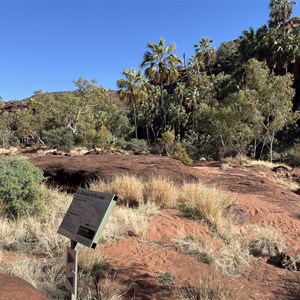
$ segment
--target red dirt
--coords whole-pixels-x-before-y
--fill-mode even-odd
[[[218,272],[214,268],[178,251],[173,242],[180,231],[184,230],[186,234],[194,234],[207,244],[218,247],[219,245],[206,224],[185,218],[183,214],[176,210],[163,210],[160,215],[153,217],[150,228],[143,237],[125,237],[116,242],[106,246],[100,246],[95,250],[106,256],[117,282],[122,286],[124,291],[128,289],[125,299],[135,296],[135,299],[175,299],[174,288],[188,283],[196,287],[208,277],[213,277],[233,290],[235,295],[233,299],[300,299],[300,272],[294,272],[268,264],[266,259],[253,260],[249,271],[239,277],[227,277]],[[51,177],[52,183],[57,183],[68,187],[74,190],[77,186],[87,184],[89,180],[99,177],[105,179],[121,173],[133,174],[143,177],[162,175],[173,179],[178,182],[200,180],[205,183],[215,185],[225,191],[234,201],[238,205],[244,209],[247,216],[244,221],[244,225],[250,224],[271,225],[283,232],[287,245],[287,251],[295,255],[300,253],[300,195],[275,182],[278,174],[263,167],[246,167],[237,165],[223,170],[219,162],[200,162],[190,167],[186,166],[175,160],[166,157],[156,156],[140,156],[109,154],[108,155],[62,156],[31,156],[31,161],[37,166],[43,169],[46,175]],[[161,272],[169,272],[175,276],[174,286],[170,287],[161,285],[157,278]],[[295,181],[299,181],[299,171],[292,171],[292,177]]]

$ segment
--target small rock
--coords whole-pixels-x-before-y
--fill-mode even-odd
[[[300,271],[300,261],[296,261],[298,260],[290,256],[283,252],[282,252],[274,256],[270,257],[267,262],[267,263],[286,269],[292,271]]]
[[[249,214],[247,209],[245,205],[241,204],[231,204],[227,209],[227,213],[232,216],[233,216],[234,220],[239,224],[243,224],[249,220]]]

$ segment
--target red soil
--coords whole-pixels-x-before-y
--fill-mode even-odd
[[[98,246],[95,251],[106,257],[118,283],[126,294],[123,299],[131,299],[134,295],[136,299],[176,299],[174,292],[176,287],[187,284],[197,287],[208,277],[212,277],[233,290],[235,299],[300,299],[300,272],[294,272],[268,264],[266,259],[254,259],[249,270],[243,275],[239,277],[227,277],[218,272],[212,267],[178,251],[173,243],[179,231],[184,230],[186,234],[193,234],[197,236],[207,244],[219,247],[218,243],[207,226],[203,223],[185,218],[181,212],[169,209],[161,211],[160,215],[154,216],[150,227],[143,237],[128,236],[106,246]],[[243,209],[246,216],[243,220],[244,225],[251,224],[270,225],[282,231],[287,244],[287,251],[295,255],[300,253],[300,195],[283,186],[276,183],[276,177],[281,175],[262,167],[255,167],[233,166],[223,170],[219,162],[200,162],[192,167],[184,166],[180,162],[166,157],[154,156],[115,155],[57,156],[30,157],[33,163],[44,170],[47,176],[51,177],[52,181],[75,189],[80,184],[84,184],[94,177],[109,178],[121,173],[135,174],[144,177],[161,175],[172,178],[178,182],[200,180],[205,183],[215,185],[223,190]],[[171,287],[162,285],[158,279],[158,274],[168,272],[176,277]],[[295,181],[299,181],[299,170],[290,174]],[[1,296],[1,284],[0,286],[0,300]]]

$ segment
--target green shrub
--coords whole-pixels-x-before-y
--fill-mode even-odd
[[[284,162],[285,163],[294,167],[299,167],[300,165],[300,144],[295,144],[295,145],[291,147],[283,154],[283,158],[282,159]]]
[[[161,138],[159,139],[159,143],[162,147],[164,151],[162,151],[167,153],[165,154],[171,154],[173,151],[173,149],[172,149],[174,145],[175,137],[174,133],[170,131],[167,131],[163,133]]]
[[[15,216],[27,215],[40,212],[43,207],[40,200],[42,193],[40,182],[41,183],[43,179],[43,174],[41,170],[37,168],[24,158],[18,157],[10,157],[6,158],[0,159],[0,201],[4,210],[8,215]]]
[[[120,149],[122,150],[126,148],[127,143],[125,139],[124,138],[120,138],[116,140],[114,144],[115,148]]]
[[[128,143],[127,141],[126,150],[134,151],[133,152],[134,154],[138,154],[147,153],[149,150],[149,148],[146,140],[141,139],[141,140],[133,138]]]
[[[109,150],[113,142],[113,136],[106,126],[101,126],[100,130],[96,131],[95,129],[91,129],[87,131],[86,138],[85,136],[86,145],[89,149],[98,147],[104,152]]]
[[[177,159],[181,161],[183,163],[187,165],[191,165],[193,162],[184,148],[181,143],[176,143],[174,148],[174,152],[173,156]]]
[[[52,129],[47,131],[45,130],[43,131],[42,136],[43,141],[48,145],[55,148],[58,147],[62,147],[70,149],[74,146],[74,137],[73,133],[69,130],[64,128],[55,128],[57,129]]]

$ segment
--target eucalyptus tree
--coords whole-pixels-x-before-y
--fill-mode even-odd
[[[102,87],[97,85],[97,81],[94,79],[89,81],[81,77],[79,79],[73,81],[76,87],[75,91],[71,93],[64,93],[59,101],[55,100],[52,109],[55,114],[59,117],[61,121],[65,126],[71,130],[74,135],[78,135],[78,126],[88,115],[93,113],[100,106],[103,101],[107,96],[106,90]]]
[[[142,68],[145,68],[145,74],[149,81],[154,84],[160,86],[160,95],[161,117],[161,129],[162,133],[165,129],[166,123],[166,112],[164,100],[164,89],[165,85],[169,84],[174,81],[179,77],[179,73],[177,69],[182,62],[180,58],[176,55],[174,53],[176,49],[176,45],[172,43],[166,46],[164,38],[160,38],[158,44],[151,42],[146,45],[148,49],[145,53],[141,65]]]
[[[11,137],[15,134],[14,133],[11,129],[11,113],[7,112],[1,112],[0,117],[0,134],[1,146],[4,147],[9,146]]]
[[[252,59],[248,61],[245,70],[246,76],[247,90],[252,90],[254,93],[257,100],[257,107],[252,111],[261,114],[256,119],[260,126],[256,123],[256,129],[260,134],[260,139],[263,143],[263,146],[268,146],[270,159],[272,162],[273,156],[273,148],[275,141],[276,134],[286,125],[294,123],[299,116],[292,111],[293,102],[293,98],[295,94],[295,91],[292,86],[293,82],[292,74],[287,74],[283,76],[277,76],[269,72],[268,68],[256,60]]]
[[[142,83],[144,82],[144,78],[140,71],[138,72],[133,68],[129,68],[131,69],[125,69],[122,73],[125,79],[121,79],[117,81],[117,85],[120,90],[119,91],[120,98],[129,101],[133,115],[134,119],[135,133],[135,138],[137,139],[138,138],[137,123],[137,114],[136,107],[139,96],[141,92],[140,88]]]

